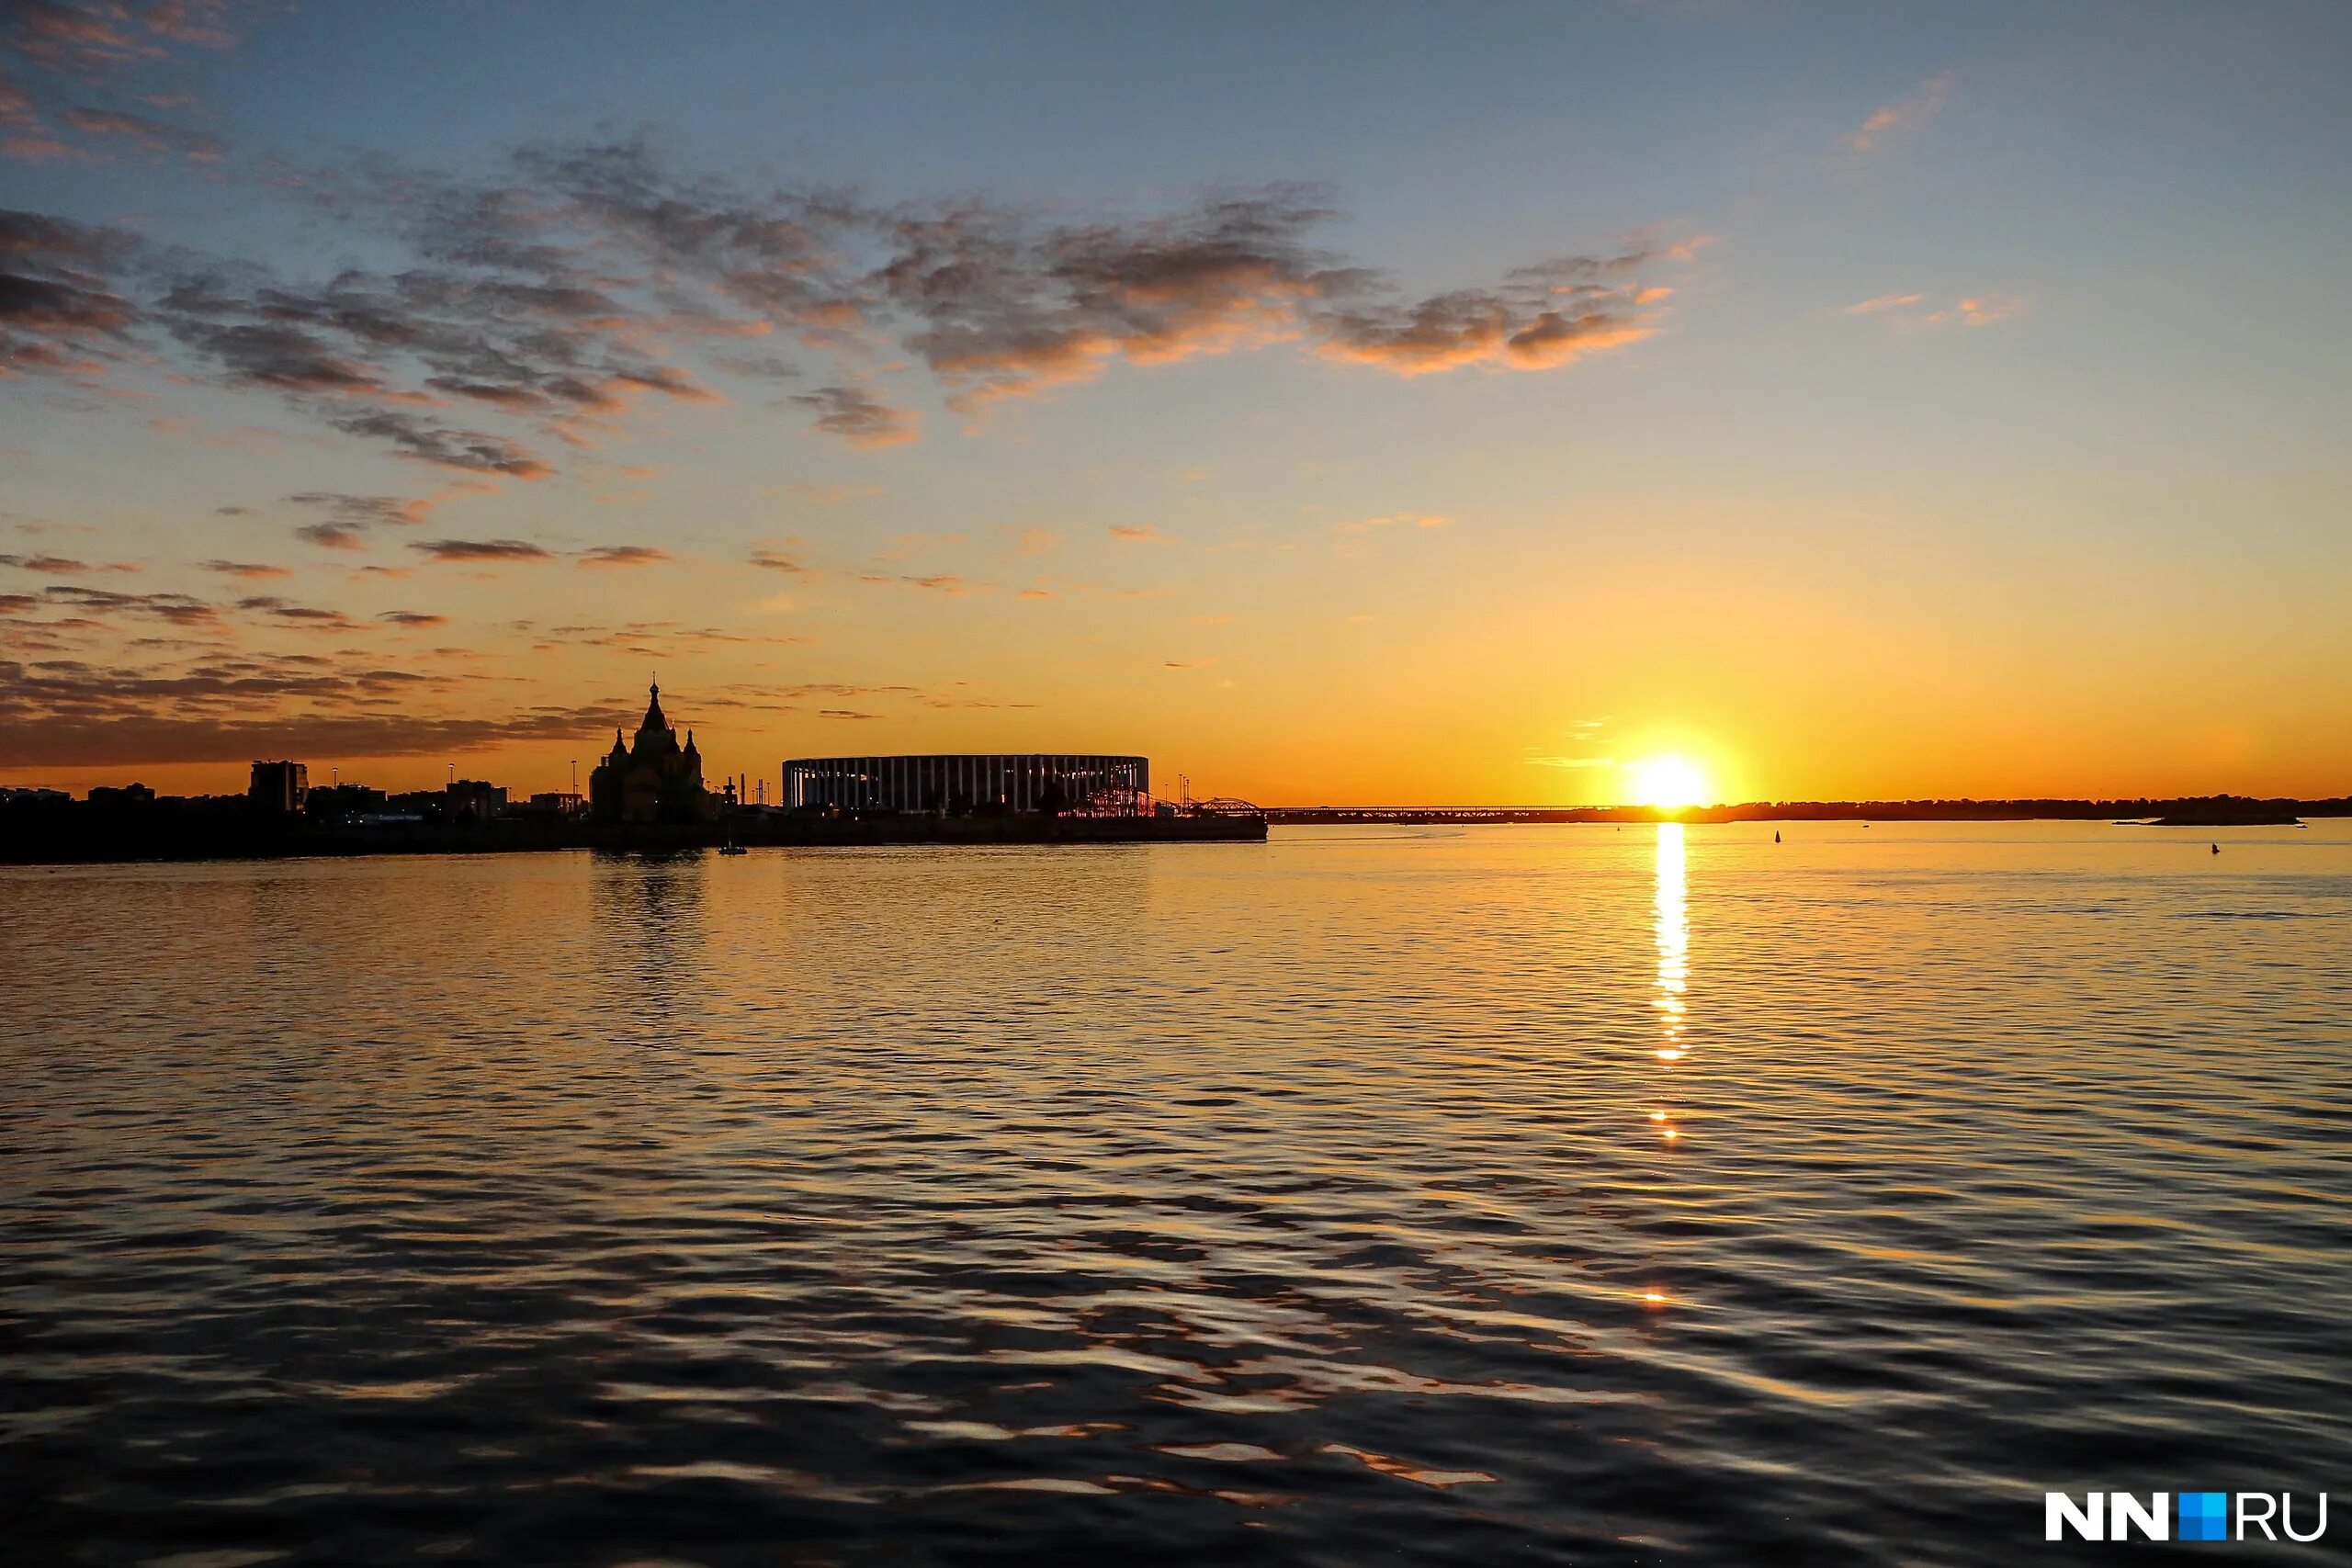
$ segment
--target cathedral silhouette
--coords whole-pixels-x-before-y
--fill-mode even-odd
[[[650,685],[648,709],[632,745],[625,746],[617,728],[613,750],[591,773],[590,808],[598,820],[627,822],[696,822],[715,818],[718,801],[704,789],[701,757],[689,729],[682,748],[675,729],[662,710],[658,682]]]

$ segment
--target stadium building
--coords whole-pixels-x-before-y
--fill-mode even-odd
[[[1080,810],[1094,814],[1143,814],[1149,810],[1148,761],[1141,756],[1076,754],[929,754],[794,759],[784,763],[784,803],[789,807],[883,812],[932,812]]]

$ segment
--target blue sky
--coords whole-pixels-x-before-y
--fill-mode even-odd
[[[362,772],[427,774],[453,745],[542,783],[660,659],[673,690],[710,693],[722,767],[767,773],[785,752],[1025,744],[1139,750],[1269,799],[1607,799],[1623,767],[1664,746],[1699,755],[1732,794],[1788,795],[2350,788],[2348,644],[2344,272],[2352,12],[2328,6],[810,6],[527,5],[195,6],[196,29],[96,1],[56,9],[153,44],[127,62],[62,57],[20,26],[6,76],[26,97],[0,207],[137,238],[119,290],[239,266],[304,286],[421,265],[385,194],[403,180],[528,190],[516,152],[636,141],[676,193],[841,192],[869,243],[888,214],[985,209],[1035,232],[1166,236],[1205,199],[1295,182],[1314,254],[1366,274],[1384,346],[1416,300],[1496,290],[1551,257],[1644,258],[1609,281],[1608,330],[1564,356],[1356,355],[1308,283],[1184,325],[1171,349],[1107,348],[1082,371],[982,399],[903,314],[815,346],[797,316],[759,340],[795,374],[772,385],[714,368],[717,340],[662,344],[706,398],[648,396],[562,440],[501,424],[547,471],[491,476],[347,431],[350,409],[243,375],[155,299],[91,367],[0,381],[1,559],[74,559],[107,577],[0,566],[31,642],[0,658],[60,666],[0,713],[0,776],[229,778],[245,744],[334,749]],[[294,688],[330,622],[287,618],[288,604],[340,615],[331,668],[435,670],[375,730],[316,720],[356,689]],[[427,535],[379,528],[343,550],[315,547],[320,493],[422,502],[431,538],[532,544],[504,561],[419,554]],[[156,647],[153,605],[102,601],[132,584],[219,610],[187,647]],[[234,669],[273,694],[209,741],[194,731]],[[208,560],[272,567],[271,605],[242,609]],[[419,385],[390,408],[450,422],[473,406]],[[893,411],[818,426],[821,386]],[[645,570],[581,570],[598,548],[662,551]],[[594,648],[548,637],[586,621],[642,629]],[[158,671],[196,705],[176,728],[153,710]],[[92,109],[138,116],[146,131],[74,130]]]

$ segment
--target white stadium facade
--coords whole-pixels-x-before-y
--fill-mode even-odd
[[[1140,756],[1086,754],[1027,753],[1020,754],[925,754],[792,759],[784,762],[784,803],[787,807],[884,812],[956,812],[992,808],[1025,812],[1048,808],[1143,812],[1149,809],[1148,760]]]

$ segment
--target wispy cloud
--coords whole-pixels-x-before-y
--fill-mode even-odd
[[[2016,298],[1962,298],[1954,305],[1953,313],[1964,325],[1974,327],[1991,325],[2012,318],[2023,309],[2023,299]],[[1940,314],[1928,318],[1931,321],[1947,319]]]
[[[1361,556],[1372,536],[1391,529],[1435,530],[1452,526],[1453,519],[1445,514],[1410,512],[1400,512],[1339,523],[1332,527],[1336,553],[1346,558]]]
[[[202,563],[202,569],[208,571],[246,580],[257,581],[282,578],[291,575],[291,569],[278,565],[220,559],[213,559]]]
[[[834,384],[792,397],[790,401],[820,411],[814,425],[823,432],[842,437],[854,446],[867,447],[889,446],[913,441],[920,434],[920,422],[912,412],[888,405],[864,389]]]
[[[673,558],[668,551],[655,547],[630,545],[594,547],[582,553],[576,564],[584,568],[630,568],[661,564]]]
[[[0,351],[12,369],[69,374],[162,362],[183,374],[278,399],[328,428],[441,469],[526,481],[552,474],[564,451],[595,448],[639,405],[719,402],[711,376],[772,381],[791,367],[715,345],[781,333],[833,361],[833,378],[764,405],[806,411],[819,432],[869,448],[917,440],[921,421],[869,387],[860,369],[908,354],[959,411],[1094,379],[1114,363],[1143,369],[1200,355],[1294,344],[1341,362],[1411,377],[1468,367],[1552,369],[1655,333],[1671,288],[1655,276],[1689,259],[1702,238],[1540,259],[1487,285],[1411,296],[1369,266],[1315,243],[1340,216],[1321,192],[1283,184],[1219,194],[1163,212],[1059,221],[981,197],[945,203],[868,201],[828,187],[748,194],[710,175],[677,169],[640,141],[524,149],[491,177],[470,182],[368,161],[302,171],[291,183],[381,264],[305,278],[256,255],[217,254],[35,215],[12,215],[3,248],[19,282],[0,303]],[[92,110],[91,131],[202,156],[210,145],[141,116]]]
[[[141,569],[135,563],[127,561],[93,563],[75,558],[43,553],[29,555],[0,554],[0,567],[43,574],[74,576],[98,573],[134,573]]]
[[[439,561],[489,563],[535,562],[552,558],[551,552],[534,543],[512,539],[475,540],[447,538],[416,542],[409,547]]]
[[[1844,314],[1871,314],[1919,304],[1926,297],[1918,293],[1890,293],[1860,301],[1841,308]]]
[[[868,586],[907,588],[953,597],[995,592],[995,584],[972,581],[957,574],[946,573],[924,574],[899,574],[866,572],[854,575],[851,581]]]
[[[217,162],[227,149],[218,136],[130,113],[77,107],[66,109],[61,118],[69,126],[90,136],[120,138],[151,154],[178,154],[198,162]]]
[[[1872,152],[1893,136],[1915,129],[1944,108],[1956,81],[1956,73],[1948,70],[1927,78],[1903,96],[1876,109],[1846,139],[1848,147],[1859,154]]]
[[[1993,325],[2014,318],[2024,307],[2024,300],[2018,297],[1966,296],[1944,304],[1934,303],[1927,294],[1912,292],[1883,295],[1840,308],[1842,315],[1877,316],[1900,327],[1917,328],[1953,325],[1974,328]]]

